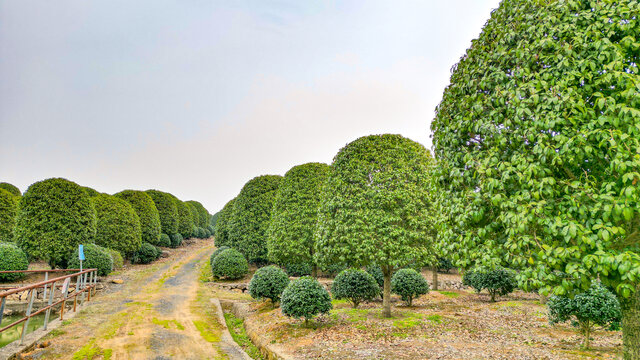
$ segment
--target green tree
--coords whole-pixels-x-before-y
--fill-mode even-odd
[[[20,197],[14,195],[8,191],[0,187],[0,242],[9,242],[13,241],[13,232],[18,209],[18,205]]]
[[[265,263],[267,259],[266,231],[270,221],[273,204],[278,187],[282,179],[282,176],[270,175],[264,175],[256,177],[245,184],[240,193],[234,202],[229,229],[229,236],[232,247],[241,252],[247,259],[251,263]]]
[[[236,199],[234,198],[227,203],[219,213],[220,213],[215,229],[215,246],[219,247],[226,246],[232,246],[229,233],[230,225],[230,221],[232,216],[233,210],[233,205]]]
[[[30,257],[48,261],[52,267],[59,266],[64,267],[70,254],[81,244],[93,243],[96,232],[96,216],[94,208],[89,196],[83,188],[77,184],[68,180],[60,178],[52,178],[32,184],[25,192],[20,201],[14,234],[16,242]]]
[[[190,206],[180,200],[176,197],[172,195],[175,203],[178,217],[178,233],[185,239],[189,238],[196,234],[192,234],[194,224],[191,211]]]
[[[173,195],[156,190],[147,190],[146,192],[152,199],[158,211],[160,220],[162,233],[169,235],[177,233],[178,227],[178,213],[176,204]]]
[[[0,189],[3,189],[15,196],[20,197],[22,194],[19,189],[19,188],[9,183],[3,182],[1,182],[0,185]]]
[[[640,360],[640,154],[640,111],[638,55],[638,35],[640,4],[636,1],[545,1],[505,0],[492,14],[479,37],[455,67],[432,124],[434,149],[442,171],[440,182],[449,220],[446,228],[448,253],[457,265],[467,268],[477,263],[503,265],[519,270],[520,287],[539,290],[542,294],[569,295],[588,289],[592,280],[600,278],[605,285],[615,289],[622,308],[624,359]]]
[[[191,200],[186,202],[189,203],[197,209],[198,215],[198,222],[194,224],[199,227],[205,228],[208,226],[209,222],[209,214],[205,207],[199,202],[197,201]]]
[[[147,242],[154,245],[160,245],[159,238],[161,231],[161,227],[159,213],[151,197],[143,191],[129,190],[125,190],[115,194],[115,196],[124,200],[128,201],[136,212],[140,221],[141,231],[141,237],[143,242]]]
[[[104,194],[99,194],[91,199],[93,203],[96,213],[96,229],[95,244],[107,248],[116,250],[128,257],[138,251],[142,243],[141,230],[141,226],[138,216],[132,206],[126,201],[115,196]]]
[[[196,206],[195,202],[191,201],[184,202],[188,208],[189,209],[192,221],[194,227],[197,228],[200,220],[198,207]]]
[[[267,242],[268,258],[273,262],[281,265],[305,263],[313,263],[312,277],[317,277],[317,266],[313,261],[314,245],[314,233],[317,221],[317,212],[320,202],[323,186],[330,169],[328,165],[320,163],[309,163],[295,166],[286,173],[278,189],[272,211],[270,224],[267,230]]]
[[[365,266],[372,263],[379,264],[384,275],[383,298],[383,316],[391,317],[390,293],[391,289],[391,277],[394,271],[414,263],[429,263],[434,261],[432,241],[433,231],[430,208],[432,207],[433,187],[431,172],[433,161],[429,152],[422,145],[398,135],[385,134],[362,137],[345,146],[335,157],[330,174],[326,182],[322,200],[318,213],[318,227],[316,235],[316,253],[319,264],[347,263],[352,266]]]

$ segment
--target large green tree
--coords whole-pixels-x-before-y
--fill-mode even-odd
[[[362,137],[345,146],[335,157],[324,190],[318,214],[318,226],[316,234],[316,256],[320,264],[346,263],[353,266],[380,265],[384,277],[383,292],[383,314],[387,317],[391,316],[390,296],[391,276],[395,270],[416,263],[430,263],[433,259],[433,227],[431,213],[434,183],[431,178],[433,160],[429,152],[422,145],[398,135],[385,134]]]
[[[198,217],[198,221],[195,225],[199,227],[206,228],[209,224],[209,215],[210,215],[206,209],[200,202],[192,200],[186,202],[189,203],[197,209]]]
[[[231,247],[232,245],[229,234],[230,225],[230,221],[232,216],[233,210],[233,205],[236,199],[234,198],[227,203],[219,213],[219,217],[215,227],[215,247],[227,246]]]
[[[598,279],[615,290],[622,306],[624,359],[640,359],[640,173],[640,80],[638,67],[640,50],[640,4],[636,1],[550,1],[504,0],[494,12],[478,38],[453,70],[450,86],[446,89],[432,125],[435,153],[442,170],[440,180],[445,190],[442,197],[449,216],[446,247],[458,265],[466,267],[479,263],[501,263],[519,269],[519,284],[526,289],[539,289],[544,294],[568,295],[588,289],[592,280]]]
[[[247,259],[250,263],[265,263],[267,259],[266,231],[270,221],[271,213],[275,196],[283,176],[271,175],[264,175],[256,177],[245,184],[233,205],[233,212],[231,216],[229,230],[229,236],[232,247],[241,252]]]
[[[175,203],[178,217],[178,233],[180,233],[184,239],[192,237],[193,227],[196,225],[193,220],[191,211],[190,206],[176,197],[172,195]]]
[[[95,243],[100,246],[118,251],[125,256],[129,257],[141,248],[142,241],[140,220],[134,209],[129,202],[115,196],[104,194],[99,194],[91,199],[95,209],[97,222],[96,229]]]
[[[329,172],[330,167],[326,164],[318,163],[309,163],[295,166],[286,173],[278,189],[272,211],[270,224],[267,231],[267,247],[269,260],[279,265],[308,263],[313,265],[313,276],[317,277],[317,267],[313,258],[315,240],[314,236],[317,220],[317,212],[320,202],[323,186]]]
[[[78,244],[94,243],[96,231],[96,214],[90,198],[84,189],[76,183],[60,178],[53,178],[34,183],[25,192],[20,201],[14,234],[16,243],[31,257],[48,261],[51,266],[65,266],[70,254],[76,249]]]
[[[7,191],[13,195],[19,197],[21,196],[21,192],[20,192],[19,188],[9,183],[4,182],[0,182],[0,189],[3,189]]]
[[[147,190],[146,192],[152,199],[159,213],[162,233],[169,235],[177,234],[178,230],[178,211],[174,196],[168,193],[156,190]]]
[[[13,194],[3,188],[0,188],[0,242],[11,242],[13,239],[13,233],[20,197]]]
[[[140,221],[142,241],[155,245],[159,245],[159,238],[161,231],[161,225],[158,211],[151,197],[146,193],[142,191],[130,190],[125,190],[115,194],[115,196],[127,201],[128,201],[136,212]]]

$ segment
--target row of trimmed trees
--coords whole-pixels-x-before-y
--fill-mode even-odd
[[[79,244],[94,244],[117,251],[126,258],[133,258],[145,242],[154,246],[179,246],[183,238],[195,237],[206,238],[212,236],[211,214],[197,201],[184,202],[171,194],[155,190],[140,191],[134,190],[124,190],[114,195],[104,194],[62,178],[53,178],[34,183],[22,194],[15,186],[5,183],[0,184],[0,241],[16,243],[32,259],[46,260],[52,267],[67,267],[70,256]]]

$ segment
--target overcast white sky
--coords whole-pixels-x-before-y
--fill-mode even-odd
[[[246,181],[261,174],[283,174],[292,166],[313,161],[329,163],[341,147],[360,136],[381,133],[398,133],[431,147],[429,124],[449,78],[451,68],[478,35],[499,0],[334,1],[90,0],[0,0],[0,180],[16,184],[23,192],[33,182],[51,177],[64,177],[103,192],[156,188],[170,192],[184,200],[200,200],[213,214],[238,193]]]

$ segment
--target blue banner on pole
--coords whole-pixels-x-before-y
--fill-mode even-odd
[[[85,258],[83,250],[83,245],[79,245],[78,253],[79,259],[80,261],[84,261],[85,259]]]

